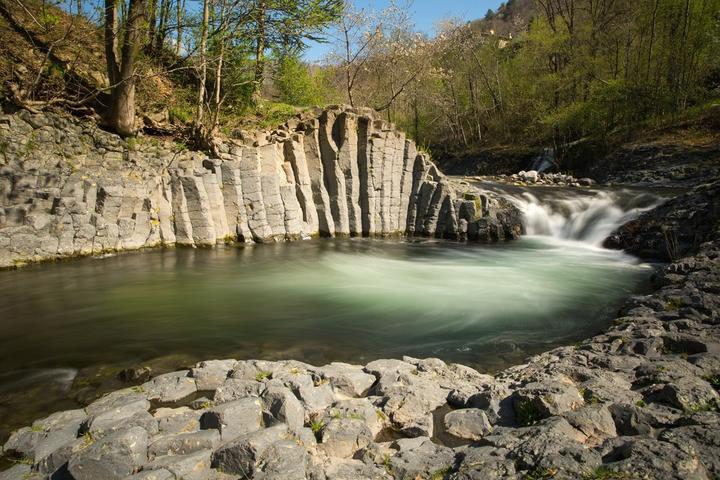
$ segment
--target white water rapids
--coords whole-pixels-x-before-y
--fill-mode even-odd
[[[601,246],[604,240],[618,227],[660,204],[664,200],[659,196],[644,192],[640,193],[625,189],[613,191],[593,190],[582,190],[551,187],[536,187],[532,189],[517,189],[499,192],[517,206],[522,212],[527,235],[553,237],[557,239],[576,241],[595,247]]]

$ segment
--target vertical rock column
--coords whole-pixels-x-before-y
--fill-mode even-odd
[[[305,134],[303,143],[312,192],[318,218],[319,233],[329,236],[335,235],[335,223],[332,215],[330,197],[325,186],[325,176],[323,164],[321,157],[319,138],[319,121],[315,119],[303,124]]]
[[[321,161],[323,165],[325,185],[329,196],[332,216],[335,224],[335,235],[350,235],[348,216],[347,195],[345,185],[345,178],[339,163],[339,151],[336,142],[337,129],[335,129],[336,113],[330,110],[326,110],[321,114],[319,134]]]
[[[319,222],[318,215],[313,197],[312,185],[305,154],[304,139],[304,135],[298,133],[294,133],[291,138],[284,143],[284,155],[286,160],[290,163],[294,175],[297,200],[302,211],[302,219],[305,225],[303,230],[310,235],[314,235],[319,233]]]
[[[248,226],[254,240],[260,242],[269,241],[272,237],[273,233],[268,223],[263,199],[263,195],[261,181],[261,168],[260,161],[256,147],[247,147],[242,150],[242,158],[240,162],[240,169],[242,193],[247,215]]]
[[[415,160],[417,153],[414,141],[407,139],[405,143],[403,155],[403,164],[402,177],[400,183],[400,205],[398,215],[398,231],[404,233],[407,231],[408,210],[413,196],[412,188],[413,184],[413,171]]]
[[[360,205],[360,180],[358,164],[358,117],[354,113],[344,112],[339,115],[334,124],[333,131],[333,137],[337,139],[339,151],[338,156],[339,165],[344,177],[348,218],[349,231],[351,235],[359,235],[363,233],[362,218],[362,213]]]
[[[223,198],[228,227],[229,231],[236,236],[236,240],[248,242],[252,240],[252,234],[248,226],[247,213],[243,196],[241,171],[240,166],[242,150],[236,147],[231,150],[231,155],[225,155],[221,166],[223,187]]]

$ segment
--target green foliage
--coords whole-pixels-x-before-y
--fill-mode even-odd
[[[516,419],[519,425],[524,426],[530,426],[536,424],[542,418],[540,413],[534,404],[531,399],[524,399],[515,403],[515,407]]]
[[[282,55],[277,62],[274,79],[274,83],[279,92],[280,100],[284,103],[299,106],[305,106],[318,105],[323,103],[324,80],[324,74],[319,68],[312,72],[307,64],[301,61],[299,57],[295,55]]]
[[[636,401],[635,405],[638,407],[642,408],[646,406],[647,405],[645,401],[641,399],[641,400]]]
[[[445,479],[452,470],[452,466],[449,466],[433,471],[430,476],[431,480],[441,480]]]
[[[680,309],[684,304],[682,300],[678,298],[674,297],[669,299],[668,300],[665,306],[666,310],[672,311],[676,311]]]
[[[536,468],[526,473],[523,477],[523,480],[544,480],[554,478],[557,474],[558,470],[554,468]]]
[[[324,422],[320,420],[313,420],[310,424],[311,429],[314,434],[318,434],[325,426]]]
[[[272,377],[272,372],[270,371],[261,371],[257,373],[255,377],[256,381],[262,381],[266,379],[268,379]]]
[[[720,390],[720,374],[715,374],[711,375],[708,375],[703,377],[706,381],[712,385],[716,390]]]
[[[173,124],[185,124],[190,122],[193,116],[193,112],[189,106],[176,106],[168,109],[169,121]]]
[[[606,467],[601,466],[592,473],[583,477],[583,480],[629,480],[633,478],[633,476],[629,474],[624,472],[614,471]]]

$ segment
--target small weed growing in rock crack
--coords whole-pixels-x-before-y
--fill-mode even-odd
[[[526,473],[523,477],[523,480],[543,480],[552,478],[556,476],[559,471],[555,468],[536,468]]]
[[[452,467],[448,466],[441,469],[435,471],[431,473],[431,480],[441,480],[445,478],[450,472],[452,469]]]
[[[636,406],[642,408],[648,405],[646,403],[645,401],[641,399],[636,402],[635,403]]]
[[[531,426],[538,422],[541,418],[540,413],[533,403],[531,399],[525,399],[515,403],[515,410],[517,422],[522,426]]]
[[[606,467],[601,466],[592,473],[583,477],[583,480],[628,480],[634,478],[628,474],[624,472],[620,472],[614,471]]]
[[[678,298],[669,298],[665,305],[665,309],[671,311],[676,311],[680,309],[684,304],[682,300]]]
[[[689,405],[685,410],[687,413],[710,412],[714,412],[720,410],[720,406],[719,406],[717,401],[713,400],[714,401],[693,404]]]
[[[256,374],[255,379],[258,381],[263,381],[263,380],[271,378],[273,372],[269,371],[261,371]]]
[[[383,457],[383,466],[388,473],[389,474],[394,476],[393,470],[394,470],[390,461],[390,457],[388,454],[384,454]]]
[[[318,434],[325,426],[324,422],[320,420],[315,420],[310,423],[310,427],[311,431],[315,434]]]
[[[716,374],[712,375],[708,375],[703,377],[702,378],[712,385],[715,390],[720,390],[720,374]]]

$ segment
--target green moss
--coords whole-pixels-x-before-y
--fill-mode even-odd
[[[635,403],[636,406],[642,408],[646,406],[647,405],[645,401],[641,399],[636,402]]]
[[[258,381],[262,381],[266,379],[268,379],[272,377],[272,372],[270,371],[261,371],[256,374],[255,379]]]
[[[144,393],[145,391],[145,389],[141,386],[134,386],[130,388],[133,393]]]

